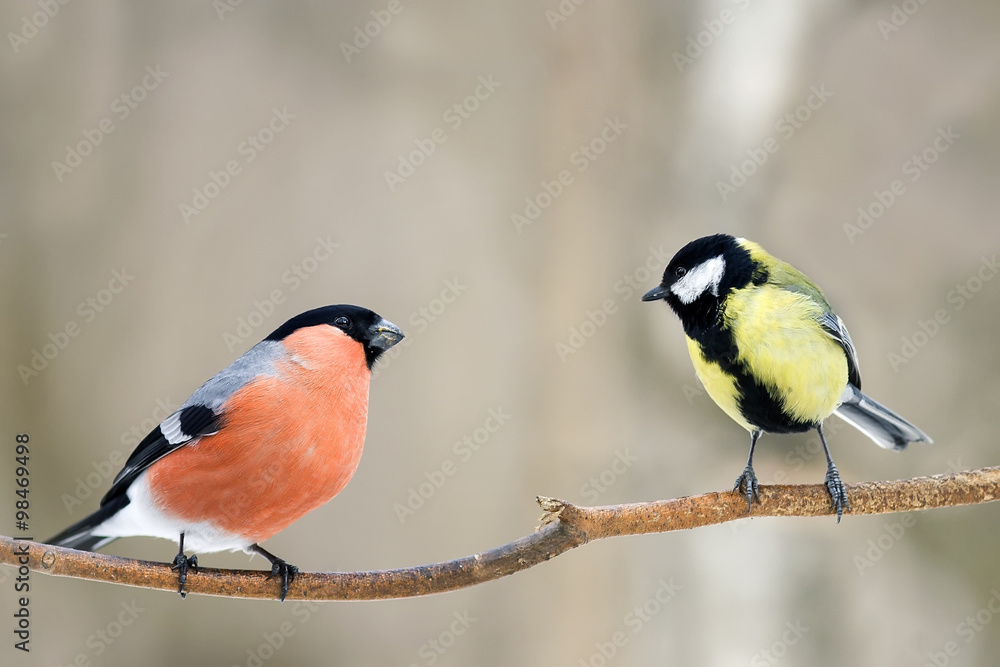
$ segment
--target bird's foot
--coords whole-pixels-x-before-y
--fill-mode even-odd
[[[279,558],[272,561],[271,574],[267,577],[270,579],[276,576],[281,576],[281,590],[280,601],[283,602],[287,595],[291,583],[299,572],[298,567],[289,564],[282,559]]]
[[[825,481],[832,500],[833,506],[837,514],[837,523],[839,523],[844,512],[850,509],[845,487],[836,466],[831,464],[827,471]]]
[[[759,503],[759,487],[757,479],[752,466],[748,465],[740,476],[736,480],[733,490],[733,494],[738,490],[746,496],[748,504],[748,513],[752,507],[752,501],[755,496]]]
[[[186,594],[185,588],[188,570],[198,571],[198,559],[196,555],[189,557],[185,556],[183,552],[179,552],[173,560],[171,569],[178,570],[179,580],[178,592],[182,598],[186,598]]]

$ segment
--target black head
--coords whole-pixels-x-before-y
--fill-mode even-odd
[[[689,243],[676,253],[665,269],[661,283],[643,296],[642,301],[665,300],[680,317],[686,328],[690,326],[709,326],[714,322],[721,302],[731,290],[745,286],[753,277],[755,268],[749,252],[732,236],[725,234],[717,234],[697,239]]]
[[[404,335],[399,328],[372,311],[361,307],[350,305],[330,305],[304,312],[290,319],[264,339],[279,342],[299,329],[320,325],[328,325],[339,329],[364,346],[367,365],[370,370],[378,357],[402,339]]]

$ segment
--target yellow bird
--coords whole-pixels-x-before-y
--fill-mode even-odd
[[[910,442],[933,442],[923,431],[862,393],[856,352],[844,322],[834,313],[820,289],[808,277],[790,265],[768,254],[756,243],[721,233],[694,240],[677,252],[664,271],[662,282],[643,296],[642,301],[665,300],[681,320],[696,373],[711,397],[731,418],[750,432],[751,442],[746,468],[737,479],[733,490],[742,489],[750,506],[755,496],[759,502],[758,483],[752,465],[755,445],[762,432],[794,433],[817,429],[827,458],[826,484],[839,520],[849,505],[842,479],[832,459],[823,433],[822,422],[835,413],[885,449],[902,450]]]

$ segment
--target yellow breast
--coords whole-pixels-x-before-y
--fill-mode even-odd
[[[740,393],[736,386],[735,378],[723,372],[718,364],[707,361],[702,353],[700,345],[688,336],[687,341],[689,353],[695,369],[696,374],[708,393],[718,406],[722,408],[733,420],[749,431],[758,430],[742,416],[738,403]]]
[[[757,287],[748,286],[729,295],[724,304],[723,324],[732,334],[737,350],[737,360],[748,373],[766,387],[768,395],[778,403],[782,413],[797,421],[815,424],[829,416],[837,406],[847,382],[847,360],[843,350],[817,323],[823,312],[822,307],[806,295],[768,284]],[[713,399],[728,415],[748,430],[755,430],[753,414],[743,414],[736,380],[716,364],[705,359],[697,342],[689,339],[688,346],[697,374]]]

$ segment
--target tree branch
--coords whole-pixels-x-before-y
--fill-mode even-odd
[[[671,500],[613,506],[585,507],[542,496],[536,498],[545,512],[538,530],[509,544],[468,557],[436,564],[396,570],[344,573],[299,573],[288,592],[288,599],[313,600],[367,600],[411,597],[465,588],[525,570],[587,542],[610,537],[664,532],[717,524],[753,516],[826,516],[834,514],[825,485],[761,486],[760,501],[748,515],[745,498],[725,491]],[[978,470],[889,482],[868,482],[846,486],[851,507],[848,515],[893,513],[990,502],[1000,498],[1000,466]],[[78,551],[0,536],[0,562],[45,574],[116,583],[150,589],[177,591],[177,573],[164,564]],[[190,593],[246,598],[277,598],[280,583],[262,571],[202,569],[188,574],[186,589]]]

